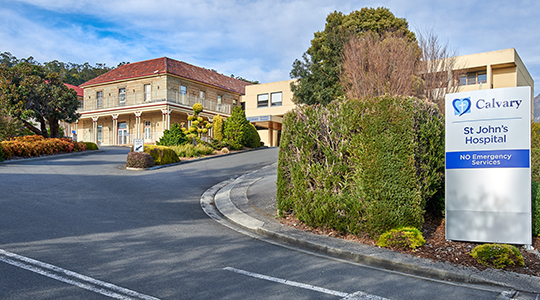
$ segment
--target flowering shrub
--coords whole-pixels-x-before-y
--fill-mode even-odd
[[[27,136],[17,137],[10,141],[4,141],[0,143],[2,150],[4,159],[14,156],[25,157],[29,157],[38,156],[46,154],[49,155],[59,153],[66,153],[82,151],[86,150],[86,145],[83,143],[79,143],[66,138],[59,139],[57,138],[52,138],[46,139],[41,136],[35,135],[33,136]]]
[[[155,162],[153,158],[148,153],[142,152],[130,152],[129,154],[128,152],[126,167],[137,168],[147,168],[155,166]]]

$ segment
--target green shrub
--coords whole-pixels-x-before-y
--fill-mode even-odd
[[[171,125],[171,129],[163,131],[163,135],[157,143],[157,145],[168,146],[184,145],[187,141],[186,135],[179,124],[176,123]]]
[[[223,147],[227,147],[227,143],[224,141],[219,141],[221,140],[211,138],[209,142],[206,144],[216,150],[219,150],[223,148]]]
[[[536,123],[532,122],[531,125],[531,174],[532,180],[536,182],[540,182],[540,123]]]
[[[129,154],[128,152],[126,167],[137,168],[147,168],[155,166],[155,162],[151,156],[147,153],[141,152],[130,152]]]
[[[411,227],[403,227],[401,228],[393,229],[384,233],[380,236],[378,240],[377,245],[381,247],[400,248],[408,248],[415,249],[419,247],[424,245],[426,242],[421,233],[418,229]]]
[[[249,148],[257,148],[261,146],[261,140],[258,132],[253,124],[249,123],[246,130],[247,131],[246,135],[247,137],[244,145]]]
[[[153,159],[157,165],[163,165],[168,164],[175,163],[180,161],[178,157],[174,151],[169,147],[157,145],[144,145],[144,152],[149,154]]]
[[[84,143],[86,145],[86,149],[89,150],[97,150],[99,149],[97,145],[93,142],[81,142]]]
[[[192,108],[195,114],[196,115],[197,115],[201,112],[204,110],[202,109],[204,109],[202,104],[200,103],[195,103]]]
[[[534,236],[540,236],[540,183],[533,181],[532,182],[531,192],[532,220],[532,232]]]
[[[239,143],[235,140],[231,140],[226,138],[222,141],[225,143],[226,147],[230,149],[231,150],[242,150],[243,148],[242,144]]]
[[[223,124],[223,119],[219,114],[213,117],[213,134],[215,139],[219,141],[222,141],[223,139],[223,128],[224,122]]]
[[[212,154],[214,150],[212,147],[205,145],[201,143],[194,146],[191,144],[187,144],[179,146],[174,146],[170,148],[179,156],[177,157],[195,157]]]
[[[329,227],[343,232],[356,233],[364,231],[376,236],[390,229],[405,226],[421,228],[426,208],[440,212],[444,210],[444,122],[436,106],[414,98],[385,96],[377,98],[360,100],[349,100],[341,99],[326,106],[305,106],[294,109],[284,116],[279,155],[277,188],[278,210],[280,215],[294,212],[300,221],[315,227]]]
[[[224,140],[228,142],[231,147],[228,148],[235,150],[240,150],[244,146],[251,148],[256,148],[260,146],[260,137],[257,131],[253,125],[246,118],[244,110],[239,106],[238,106],[233,109],[232,116],[225,120],[224,125]]]
[[[0,162],[4,161],[3,152],[3,147],[1,143],[0,144]]]
[[[516,266],[516,264],[520,266],[524,266],[524,260],[522,255],[520,251],[514,246],[506,244],[485,244],[477,246],[473,249],[470,255],[477,260],[477,262],[483,265],[490,267],[494,267],[498,269],[502,269],[508,266]]]

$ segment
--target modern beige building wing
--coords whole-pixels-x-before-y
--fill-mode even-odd
[[[275,82],[246,86],[245,93],[241,98],[242,103],[247,117],[251,123],[255,125],[263,142],[269,146],[277,146],[280,138],[282,118],[286,112],[294,108],[295,104],[292,101],[292,93],[290,89],[290,85],[293,80],[286,80]]]
[[[534,87],[534,81],[518,54],[514,48],[501,50],[467,55],[457,57],[456,64],[456,68],[463,69],[467,73],[460,78],[460,91],[467,91],[483,89],[488,89],[523,86],[531,86],[532,90]]]
[[[461,56],[456,57],[454,72],[461,74],[459,91],[469,91],[482,89],[503,88],[507,87],[528,86],[534,89],[534,81],[514,48]],[[291,80],[247,86],[245,95],[241,97],[247,118],[256,126],[262,139],[266,145],[273,146],[279,145],[281,129],[281,120],[284,114],[296,106],[292,101],[292,93],[290,89]],[[278,92],[281,96],[280,101],[274,101],[273,95]]]

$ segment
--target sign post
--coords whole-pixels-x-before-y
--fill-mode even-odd
[[[134,152],[143,152],[144,150],[144,140],[142,139],[134,139],[133,142]]]
[[[446,95],[446,189],[445,193],[446,203],[446,239],[451,240],[521,244],[531,247],[532,241],[530,146],[531,87],[516,87],[455,93]]]

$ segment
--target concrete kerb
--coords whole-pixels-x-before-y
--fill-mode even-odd
[[[103,150],[99,149],[97,150],[88,150],[77,152],[65,153],[49,155],[43,156],[26,158],[11,160],[7,160],[0,162],[0,164],[5,164],[20,163],[24,162],[40,160],[49,159],[54,159],[63,158],[71,156],[84,155],[98,153],[103,152]]]
[[[279,226],[258,220],[253,221],[252,217],[240,211],[235,205],[236,199],[230,199],[231,190],[244,186],[246,196],[249,185],[240,184],[244,181],[249,181],[251,175],[256,176],[259,170],[242,175],[235,179],[230,179],[214,186],[205,192],[205,197],[211,197],[219,213],[227,220],[246,229],[251,232],[289,246],[295,247],[337,258],[361,263],[365,265],[397,271],[418,276],[450,281],[496,286],[534,293],[538,293],[540,289],[540,278],[532,276],[497,270],[480,271],[474,268],[469,268],[453,265],[449,263],[435,262],[425,259],[399,253],[386,249],[375,247],[335,238],[310,233],[283,226]]]

